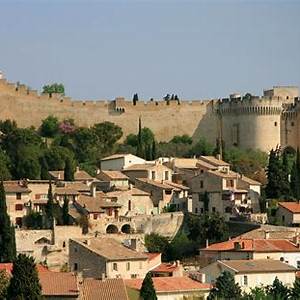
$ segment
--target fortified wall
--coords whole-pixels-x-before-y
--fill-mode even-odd
[[[122,128],[124,138],[131,133],[137,133],[139,116],[142,120],[142,126],[150,128],[154,133],[158,141],[167,141],[176,135],[188,134],[196,141],[200,136],[206,138],[210,143],[215,144],[217,138],[222,138],[225,142],[226,147],[237,146],[245,149],[250,148],[268,151],[278,145],[289,146],[296,148],[300,146],[300,113],[299,91],[297,87],[274,87],[273,89],[264,91],[263,97],[250,96],[245,98],[235,94],[223,99],[184,101],[186,100],[176,101],[138,101],[135,105],[130,101],[118,97],[114,100],[80,101],[54,94],[50,97],[45,94],[40,94],[24,85],[9,83],[5,78],[0,78],[0,120],[8,119],[15,120],[20,127],[34,126],[38,128],[43,120],[51,114],[61,120],[68,118],[73,118],[78,126],[91,126],[96,123],[107,121],[113,122]]]

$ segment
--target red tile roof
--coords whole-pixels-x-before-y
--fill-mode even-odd
[[[40,285],[41,283],[42,288],[42,292],[43,296],[57,296],[55,297],[62,296],[75,296],[75,297],[79,295],[79,290],[78,288],[76,276],[72,273],[56,272],[52,272],[48,271],[50,272],[43,272],[39,273]]]
[[[82,287],[81,299],[84,300],[100,300],[98,299],[105,300],[127,300],[129,299],[127,295],[126,287],[124,283],[123,279],[105,279],[104,281],[95,279],[84,279]]]
[[[0,270],[4,270],[10,275],[12,270],[13,264],[11,263],[0,263]],[[42,273],[46,272],[50,272],[46,267],[40,264],[39,263],[36,267],[39,274]]]
[[[152,270],[151,271],[151,272],[164,273],[170,273],[175,271],[178,267],[176,264],[170,263],[161,263],[161,264]]]
[[[279,202],[278,205],[288,210],[293,213],[300,213],[300,203],[296,202]]]
[[[154,287],[157,293],[174,292],[194,291],[197,290],[209,290],[211,287],[211,285],[206,283],[201,283],[192,279],[188,277],[154,277],[152,278],[154,286]],[[125,285],[129,287],[138,290],[140,290],[142,285],[143,279],[127,279],[129,280],[125,280]]]
[[[231,251],[235,250],[235,243],[239,243],[240,247],[235,251],[242,251],[265,252],[276,252],[280,251],[287,252],[300,252],[300,249],[294,244],[290,241],[285,239],[248,239],[238,238],[227,241],[213,244],[200,250],[205,251]]]

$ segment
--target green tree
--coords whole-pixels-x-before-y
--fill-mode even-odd
[[[139,117],[138,129],[137,144],[137,151],[136,155],[140,157],[143,157],[144,153],[143,152],[142,133],[141,117]]]
[[[152,147],[152,156],[151,160],[155,160],[157,158],[156,143],[156,142],[153,138]]]
[[[290,294],[291,300],[296,300],[300,299],[300,279],[296,278],[295,282],[294,283],[292,288],[291,289]]]
[[[157,300],[156,292],[154,287],[152,278],[150,272],[148,272],[145,277],[143,281],[142,286],[140,292],[140,296],[145,300]]]
[[[42,136],[51,138],[58,134],[59,130],[59,122],[57,118],[51,115],[42,121],[42,124],[40,128],[40,133],[41,131]]]
[[[267,294],[271,296],[273,298],[271,299],[279,300],[283,300],[288,299],[289,293],[289,289],[276,277],[272,285],[267,288]]]
[[[42,291],[34,259],[23,254],[18,254],[17,259],[13,262],[12,277],[8,289],[8,299],[13,300],[25,299],[28,300],[35,300],[42,299]]]
[[[291,192],[295,199],[300,199],[300,156],[299,149],[297,149],[296,155],[296,159],[293,164],[291,172],[291,183],[290,181]]]
[[[125,145],[129,145],[133,147],[137,147],[138,141],[138,136],[134,134],[129,134],[126,138],[124,142]]]
[[[74,174],[75,170],[74,169],[74,165],[71,159],[69,158],[67,158],[65,162],[64,175],[64,180],[67,181],[74,181]]]
[[[203,155],[212,155],[213,153],[213,146],[207,142],[205,138],[200,138],[196,144],[194,145],[190,151],[190,155],[192,156],[194,155],[198,156]]]
[[[166,255],[168,251],[169,247],[169,243],[167,238],[156,233],[145,234],[145,245],[147,249],[150,253],[161,253],[164,255]]]
[[[24,217],[24,225],[25,225],[27,229],[43,229],[43,216],[38,212],[33,212],[33,211]]]
[[[3,181],[1,181],[0,188],[0,263],[12,262],[15,258],[16,254],[15,233],[14,228],[11,223],[10,220],[9,216],[7,212],[6,197]]]
[[[8,155],[0,148],[0,173],[1,175],[3,180],[10,180],[11,178],[10,167],[10,159]]]
[[[275,300],[271,297],[273,296],[268,295],[265,287],[256,287],[251,289],[250,293],[247,294],[242,297],[243,300]]]
[[[65,194],[64,199],[62,210],[62,213],[63,225],[69,225],[69,201],[67,197],[67,194],[66,196]]]
[[[191,137],[186,134],[185,134],[181,136],[179,136],[177,135],[173,137],[170,141],[171,143],[180,144],[186,144],[191,145],[193,141]]]
[[[204,211],[207,212],[209,211],[209,202],[210,200],[209,195],[207,191],[204,192],[206,193],[204,193],[202,201],[203,201]]]
[[[281,178],[282,180],[281,165],[280,160],[279,153],[278,149],[274,150],[272,149],[270,152],[269,158],[269,162],[267,170],[267,174],[268,182],[266,188],[266,196],[269,198],[280,198],[281,194]]]
[[[137,105],[136,104],[138,101],[139,100],[138,95],[136,92],[133,96],[133,105]]]
[[[44,85],[43,88],[42,93],[47,94],[51,95],[50,96],[54,93],[58,93],[64,95],[65,93],[65,89],[63,84],[54,83],[52,84]]]
[[[48,198],[47,203],[45,208],[46,218],[47,227],[49,228],[53,228],[54,218],[54,201],[53,199],[52,184],[50,180],[48,191]]]
[[[7,287],[8,289],[9,281],[9,277],[6,272],[5,270],[0,270],[0,299],[6,299]]]
[[[218,299],[240,299],[242,295],[241,294],[241,289],[237,283],[235,283],[233,275],[229,272],[228,271],[224,271],[217,279],[215,284],[215,288],[212,289],[210,293],[208,298],[209,300]]]
[[[48,180],[50,179],[49,168],[45,155],[44,155],[40,157],[39,162],[41,170],[41,176],[40,174],[42,180]]]

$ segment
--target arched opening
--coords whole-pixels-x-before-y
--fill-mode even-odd
[[[106,229],[106,233],[110,234],[114,234],[118,233],[118,229],[117,226],[116,226],[112,224],[111,224],[109,225],[108,225]]]
[[[124,224],[121,228],[121,232],[124,233],[129,234],[131,231],[131,226],[128,224]]]

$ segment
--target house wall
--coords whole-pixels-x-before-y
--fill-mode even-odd
[[[17,218],[21,218],[21,219],[27,214],[28,210],[28,209],[26,205],[30,200],[30,194],[28,193],[21,193],[21,199],[17,199],[17,193],[6,193],[6,199],[7,211],[10,217],[12,224],[16,224],[16,220]],[[22,205],[22,209],[20,210],[16,210],[16,205]]]

